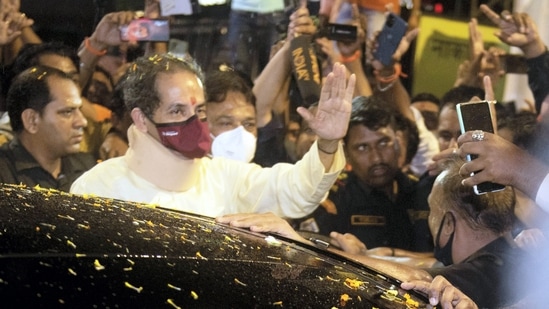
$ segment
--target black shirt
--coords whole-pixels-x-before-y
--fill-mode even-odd
[[[61,173],[56,180],[48,171],[44,170],[31,154],[22,146],[16,137],[13,140],[5,144],[0,147],[0,182],[14,184],[23,184],[29,186],[34,186],[39,185],[39,187],[57,189],[63,191],[69,192],[70,187],[75,180],[86,171],[95,165],[96,162],[91,154],[83,153],[70,154],[61,159]]]
[[[533,93],[535,101],[536,110],[539,115],[541,109],[541,105],[544,100],[549,93],[549,51],[546,50],[544,53],[535,58],[527,59],[528,71],[527,70],[529,86]]]
[[[525,262],[526,253],[522,250],[510,245],[508,241],[501,236],[473,254],[461,263],[438,268],[424,269],[433,276],[442,275],[456,287],[468,296],[477,304],[479,308],[495,308],[512,305],[521,299],[526,296],[525,291],[520,288],[517,283],[522,275],[520,271],[520,265]]]
[[[271,167],[276,164],[282,162],[289,162],[291,161],[287,155],[284,145],[285,131],[284,125],[279,116],[273,114],[272,120],[266,125],[264,127],[258,128],[258,134],[256,151],[254,157],[253,162],[263,167]]]
[[[331,191],[328,198],[334,203],[337,210],[337,215],[328,213],[324,207],[319,207],[313,215],[321,234],[328,235],[332,230],[341,233],[351,233],[364,242],[367,248],[384,247],[392,247],[421,252],[433,252],[433,243],[427,221],[429,210],[426,196],[421,196],[417,189],[417,180],[413,179],[402,173],[398,173],[395,179],[398,189],[394,202],[383,192],[376,190],[361,183],[353,172],[343,174]]]

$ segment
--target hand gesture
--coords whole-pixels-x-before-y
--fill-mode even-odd
[[[333,66],[333,71],[326,76],[326,81],[321,90],[318,107],[314,114],[305,107],[298,107],[297,111],[309,125],[309,126],[320,139],[336,141],[343,138],[347,132],[351,109],[351,105],[355,84],[355,76],[353,73],[349,78],[348,84],[346,81],[346,69],[344,65],[337,63]]]
[[[465,60],[458,68],[458,76],[454,85],[455,86],[465,85],[482,88],[483,78],[485,76],[490,76],[491,79],[495,84],[504,74],[500,61],[500,56],[506,52],[498,47],[491,47],[488,51],[485,50],[482,35],[478,28],[478,24],[477,19],[472,18],[468,25],[469,27],[469,42],[470,56],[469,60]]]
[[[4,13],[19,12],[20,10],[20,0],[0,0],[0,12]]]
[[[482,55],[485,51],[483,38],[481,33],[478,28],[478,22],[476,18],[472,18],[468,24],[469,38],[470,60],[473,60]]]
[[[18,31],[26,27],[30,27],[34,24],[34,20],[27,17],[25,13],[15,12],[11,12],[10,15],[11,22],[10,27],[13,31]]]
[[[8,12],[0,11],[0,46],[6,45],[11,43],[14,40],[20,35],[21,35],[21,31],[17,30],[18,31],[14,31],[10,25],[11,25],[12,21],[10,17],[11,14]]]
[[[482,51],[472,60],[466,60],[459,65],[457,73],[457,78],[454,84],[455,87],[462,85],[483,88],[483,81],[485,76],[489,77],[492,82],[497,83],[505,73],[500,60],[501,55],[505,54],[505,51],[496,47],[492,47],[487,51]]]
[[[20,12],[20,0],[0,0],[0,45],[5,45],[10,43],[19,36],[21,35],[21,30],[26,27],[33,26],[34,21],[26,16],[26,14]]]
[[[479,9],[500,29],[495,34],[501,41],[509,45],[519,47],[523,50],[527,58],[535,57],[545,51],[544,45],[539,36],[537,27],[528,14],[524,13],[517,13],[511,14],[509,11],[503,10],[500,15],[491,10],[488,6],[483,4]]]
[[[271,213],[258,214],[254,213],[244,213],[240,214],[234,214],[221,216],[216,218],[216,222],[221,223],[228,224],[231,226],[243,228],[248,228],[252,231],[257,232],[268,232],[275,233],[288,238],[303,242],[307,241],[294,230],[287,221]]]
[[[451,284],[448,280],[441,276],[437,276],[430,282],[418,280],[403,282],[400,287],[406,290],[410,290],[412,289],[427,294],[429,298],[429,302],[431,306],[440,305],[444,309],[478,309],[478,306],[465,294]]]
[[[92,40],[99,45],[104,47],[109,46],[117,46],[123,43],[122,42],[120,36],[120,26],[130,24],[128,23],[137,17],[133,11],[121,11],[107,14],[101,19],[92,35],[91,34],[90,40]],[[97,46],[96,49],[102,49]]]

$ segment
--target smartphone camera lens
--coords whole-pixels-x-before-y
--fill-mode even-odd
[[[394,25],[394,17],[393,15],[389,15],[387,18],[387,24],[390,28],[391,27]]]

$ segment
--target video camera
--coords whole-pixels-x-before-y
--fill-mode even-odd
[[[333,40],[345,43],[351,43],[357,41],[357,27],[352,25],[342,24],[328,23],[325,25],[320,25],[320,28],[317,34],[317,37],[325,37],[329,39],[329,40]]]

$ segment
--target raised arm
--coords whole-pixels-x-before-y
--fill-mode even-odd
[[[347,43],[341,42],[337,42],[337,48],[339,52],[340,61],[344,64],[351,74],[355,74],[356,78],[356,83],[355,96],[370,96],[373,92],[367,77],[363,69],[363,47],[365,43],[366,33],[366,23],[365,16],[361,15],[356,4],[352,4],[352,18],[351,25],[356,26],[357,28],[357,38],[355,42]],[[331,46],[333,46],[331,41],[328,41]]]
[[[454,84],[454,88],[461,85],[483,88],[483,76],[489,76],[493,84],[497,84],[500,79],[505,73],[500,62],[500,56],[506,53],[505,51],[498,47],[491,47],[485,51],[483,38],[481,33],[478,28],[478,24],[477,19],[472,18],[468,24],[469,32],[469,43],[470,55],[469,59],[460,64],[458,71],[457,78]]]
[[[522,51],[527,59],[528,69],[528,79],[529,85],[535,97],[536,109],[539,114],[543,102],[549,102],[549,52],[541,39],[536,25],[527,13],[516,13],[512,14],[507,11],[502,11],[500,15],[493,11],[487,5],[481,5],[479,9],[500,29],[494,34],[503,42],[512,46],[519,47]]]
[[[524,53],[526,58],[533,58],[542,54],[547,50],[539,35],[539,33],[535,24],[528,14],[524,13],[515,13],[513,14],[506,10],[502,11],[500,15],[493,11],[486,5],[482,4],[480,7],[481,11],[500,29],[495,34],[501,41],[511,46],[519,47]]]
[[[34,21],[20,11],[20,0],[2,0],[0,3],[0,47],[2,47],[2,64],[10,64],[17,55],[20,49],[26,44],[38,44],[42,42],[31,27],[34,23]]]
[[[416,29],[409,31],[402,39],[398,47],[393,55],[393,62],[390,66],[385,66],[379,61],[373,58],[373,54],[368,56],[372,58],[372,64],[375,70],[377,87],[374,90],[374,94],[382,98],[389,103],[393,104],[393,108],[407,118],[415,122],[415,118],[410,108],[410,97],[400,80],[401,71],[399,62],[403,54],[407,52],[411,43],[417,36],[420,30],[416,28]]]
[[[298,107],[297,111],[303,118],[318,137],[317,143],[320,159],[324,166],[325,170],[329,170],[333,161],[334,155],[338,150],[341,141],[347,132],[351,110],[351,105],[355,84],[355,75],[350,76],[347,84],[346,73],[346,69],[343,65],[336,63],[331,73],[326,77],[326,81],[321,90],[320,98],[318,106],[314,114],[305,107]]]
[[[12,16],[12,22],[10,26],[14,31],[19,30],[21,31],[20,42],[22,46],[26,44],[39,44],[43,42],[34,31],[31,26],[34,24],[34,21],[28,17],[25,13],[21,12],[20,0],[3,0],[4,3],[11,8]]]
[[[81,87],[85,87],[92,75],[96,64],[99,58],[106,53],[107,46],[118,46],[122,44],[119,27],[122,25],[127,25],[132,20],[136,18],[134,11],[122,11],[120,12],[114,12],[105,15],[98,24],[95,30],[89,38],[85,38],[79,47],[78,54],[81,63],[80,72],[80,83]]]
[[[287,98],[288,92],[289,80],[291,76],[291,71],[290,54],[289,50],[291,40],[298,34],[312,34],[317,30],[306,7],[302,6],[291,15],[288,30],[287,38],[282,46],[270,60],[259,76],[255,79],[253,91],[256,98],[257,126],[260,128],[265,126],[271,121],[273,106],[282,96]]]
[[[11,13],[6,11],[0,10],[0,46],[4,47],[5,46],[11,44],[15,39],[21,35],[21,31],[19,30],[14,31],[10,25],[12,20]]]

